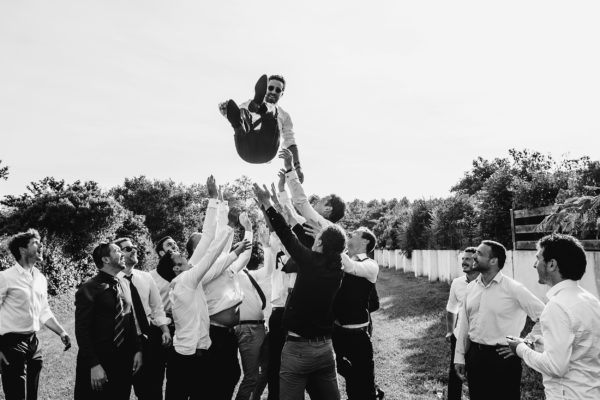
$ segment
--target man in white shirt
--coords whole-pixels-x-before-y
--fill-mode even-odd
[[[448,400],[460,400],[462,397],[462,381],[456,374],[454,366],[454,355],[456,346],[457,316],[462,305],[468,284],[479,276],[479,271],[473,271],[474,257],[477,249],[474,247],[467,247],[462,254],[462,271],[466,274],[456,278],[452,281],[448,300],[446,308],[446,324],[447,328],[446,339],[451,345],[450,363],[448,383]]]
[[[522,366],[519,357],[504,358],[501,353],[507,349],[507,336],[519,336],[528,316],[537,323],[545,305],[522,284],[502,274],[501,270],[506,260],[506,249],[499,243],[486,239],[477,248],[473,269],[481,273],[479,277],[467,285],[466,294],[459,315],[457,342],[454,361],[457,374],[462,380],[467,380],[471,400],[520,400],[520,383]]]
[[[259,269],[244,268],[238,275],[239,282],[243,295],[243,301],[240,308],[240,320],[235,329],[243,371],[243,377],[236,396],[236,400],[247,400],[251,398],[260,398],[260,394],[254,393],[259,381],[259,375],[265,375],[266,371],[260,369],[261,353],[266,335],[264,311],[267,305],[266,294],[274,264],[271,260],[273,256],[269,248],[270,236],[267,226],[261,226],[258,230],[258,239],[262,243],[264,255],[263,267]],[[267,378],[263,377],[263,381]]]
[[[37,399],[39,377],[42,366],[42,354],[36,334],[40,329],[42,324],[60,336],[66,351],[71,345],[70,337],[57,321],[48,305],[46,277],[34,266],[38,262],[43,261],[43,247],[39,233],[33,229],[15,235],[10,239],[8,247],[16,262],[12,267],[0,272],[0,370],[4,393],[7,400],[18,399],[29,399],[33,400]]]
[[[524,360],[526,364],[542,374],[547,400],[571,399],[584,400],[600,399],[600,301],[590,293],[579,286],[577,282],[582,278],[586,268],[586,257],[584,249],[578,240],[569,235],[553,234],[543,238],[538,242],[535,267],[538,273],[539,283],[551,286],[547,294],[548,300],[540,319],[543,340],[541,348],[532,349],[520,338],[512,338],[508,343],[512,351]]]
[[[163,383],[165,374],[168,348],[171,342],[171,334],[169,330],[170,319],[166,317],[158,287],[150,273],[133,268],[138,264],[137,249],[130,238],[122,237],[115,240],[114,243],[119,246],[124,256],[126,266],[122,273],[125,280],[129,282],[134,311],[140,332],[146,337],[143,347],[143,365],[140,371],[134,376],[133,385],[136,396],[140,400],[163,400]]]
[[[375,249],[376,240],[375,235],[367,227],[360,227],[350,235],[348,242],[348,254],[342,254],[342,268],[344,272],[342,282],[334,303],[334,311],[335,321],[332,339],[336,356],[337,372],[346,379],[346,391],[349,400],[360,399],[376,399],[376,392],[374,372],[373,349],[369,328],[370,321],[369,304],[370,295],[375,288],[379,267],[375,261],[366,255]]]

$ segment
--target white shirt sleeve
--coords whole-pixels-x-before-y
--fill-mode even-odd
[[[232,228],[228,227],[230,230],[225,230],[219,234],[209,247],[207,252],[202,258],[197,265],[195,265],[189,270],[185,280],[186,284],[195,289],[205,277],[208,271],[214,269],[214,265],[229,240],[229,236],[234,234]]]
[[[202,257],[206,252],[216,233],[217,217],[217,211],[220,201],[216,199],[210,199],[207,208],[202,229],[202,236],[189,261],[193,265],[199,262]]]
[[[236,273],[240,272],[243,268],[245,268],[249,261],[251,257],[252,249],[252,245],[250,248],[241,253],[239,257],[233,262],[230,268],[232,272]],[[252,230],[244,232],[244,239],[252,243],[253,235]]]
[[[170,318],[166,317],[162,300],[157,284],[149,273],[145,273],[143,277],[147,280],[149,287],[149,304],[151,311],[151,316],[153,325],[158,326],[167,325],[171,322]]]
[[[456,290],[456,286],[455,281],[454,279],[451,285],[448,301],[446,307],[446,311],[454,314],[458,314],[460,305],[457,295]]]
[[[514,294],[517,300],[521,307],[534,322],[538,322],[543,311],[545,306],[543,302],[523,285],[519,283],[515,282],[516,284],[514,287]]]
[[[560,306],[554,303],[550,302],[543,317],[544,321],[544,338],[544,351],[540,353],[523,344],[517,345],[517,355],[523,359],[527,365],[541,373],[555,377],[563,377],[569,370],[569,362],[571,358],[575,336],[572,331],[569,316]]]
[[[48,302],[47,287],[47,281],[45,277],[39,273],[43,282],[43,288],[40,301],[41,303],[40,318],[39,320],[41,324],[45,324],[49,319],[54,318],[54,316],[51,310]]]
[[[368,279],[372,283],[376,283],[377,277],[379,270],[377,263],[373,260],[369,259],[362,261],[356,261],[351,259],[345,252],[342,256],[342,268],[346,273]]]
[[[263,247],[263,256],[264,260],[263,263],[263,267],[255,271],[254,270],[257,280],[265,280],[270,277],[273,272],[275,268],[275,255],[274,255],[271,247]]]
[[[282,145],[283,147],[288,148],[293,145],[296,145],[295,139],[295,135],[293,129],[293,124],[290,115],[285,111],[279,108],[279,113],[282,115],[279,117],[281,125],[281,136],[283,140]]]
[[[315,211],[311,204],[309,202],[295,170],[291,170],[293,171],[286,173],[286,180],[291,193],[293,204],[297,207],[301,214],[306,220],[315,222],[322,228],[331,225],[331,222],[326,219]]]
[[[307,221],[306,220],[305,218],[298,214],[293,206],[288,194],[286,190],[277,193],[277,197],[279,201],[284,208],[286,205],[289,209],[296,223],[303,224]],[[294,225],[290,222],[292,221],[287,221],[289,225]]]
[[[458,314],[457,333],[457,338],[454,360],[454,364],[465,364],[465,355],[467,350],[468,338],[469,322],[466,303],[467,303],[467,295],[465,295],[462,306]]]

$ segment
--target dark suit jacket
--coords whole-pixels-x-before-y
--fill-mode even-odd
[[[115,289],[117,279],[101,270],[97,275],[89,279],[80,286],[75,296],[75,334],[79,349],[78,358],[78,363],[83,363],[89,368],[102,363],[103,359],[111,358],[116,352],[125,351],[132,353],[141,350],[141,343],[138,337],[132,312],[125,314],[125,340],[118,350],[113,343],[115,317],[117,301],[117,293]]]

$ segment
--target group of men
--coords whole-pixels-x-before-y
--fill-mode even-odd
[[[465,275],[453,280],[447,305],[447,339],[451,344],[451,357],[448,388],[448,400],[462,399],[462,383],[467,382],[470,400],[517,400],[521,398],[522,359],[527,365],[542,374],[546,400],[573,399],[600,399],[600,300],[578,285],[586,270],[586,254],[580,242],[572,236],[561,234],[552,234],[538,240],[535,264],[539,283],[551,286],[546,295],[549,301],[545,304],[522,284],[502,273],[507,254],[505,247],[496,241],[485,240],[477,247],[466,248],[462,255],[462,268]],[[520,338],[528,316],[535,323],[527,336]]]
[[[211,175],[206,182],[209,201],[200,232],[193,233],[186,244],[188,259],[170,236],[157,241],[155,250],[160,257],[156,268],[149,272],[136,269],[138,248],[131,238],[124,237],[98,244],[91,254],[98,273],[80,285],[75,296],[75,334],[78,346],[74,399],[129,399],[132,387],[138,399],[163,399],[173,400],[184,399],[231,399],[240,378],[240,358],[244,374],[235,399],[259,399],[267,385],[269,399],[304,399],[305,391],[314,399],[340,399],[337,372],[345,378],[348,399],[383,399],[383,393],[375,386],[370,314],[378,305],[375,287],[378,273],[377,263],[367,255],[374,250],[376,238],[368,228],[360,228],[348,236],[337,222],[344,216],[345,204],[337,195],[329,195],[311,205],[294,167],[294,156],[289,149],[280,152],[285,168],[280,171],[277,188],[254,187],[256,199],[264,215],[264,226],[259,226],[256,233],[265,254],[262,268],[248,270],[254,232],[249,217],[226,202]],[[42,259],[42,245],[37,231],[31,230],[13,236],[9,245],[17,263],[0,274],[0,320],[2,381],[7,400],[37,398],[37,384],[42,363],[36,335],[41,323],[58,333],[66,346],[70,346],[70,337],[54,318],[48,306],[46,280],[34,264]],[[233,245],[234,229],[244,229],[244,239]],[[265,322],[265,310],[269,302],[272,308],[269,320]]]

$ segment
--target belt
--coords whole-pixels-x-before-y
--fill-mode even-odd
[[[228,327],[220,324],[216,325],[216,324],[211,322],[210,325],[210,329],[213,330],[217,330],[224,331],[228,333],[232,333],[234,332],[234,328],[232,327]]]
[[[337,329],[348,332],[367,332],[369,331],[369,327],[368,326],[356,327],[346,327],[336,324],[334,324],[334,328]]]
[[[480,350],[493,351],[494,351],[499,347],[501,346],[497,345],[488,345],[475,342],[470,342],[470,346],[472,346]]]
[[[265,320],[242,320],[244,321],[239,321],[238,325],[260,325],[265,323]]]
[[[286,337],[286,341],[297,342],[323,342],[331,339],[331,335],[318,336],[310,338],[295,336],[288,334]]]

